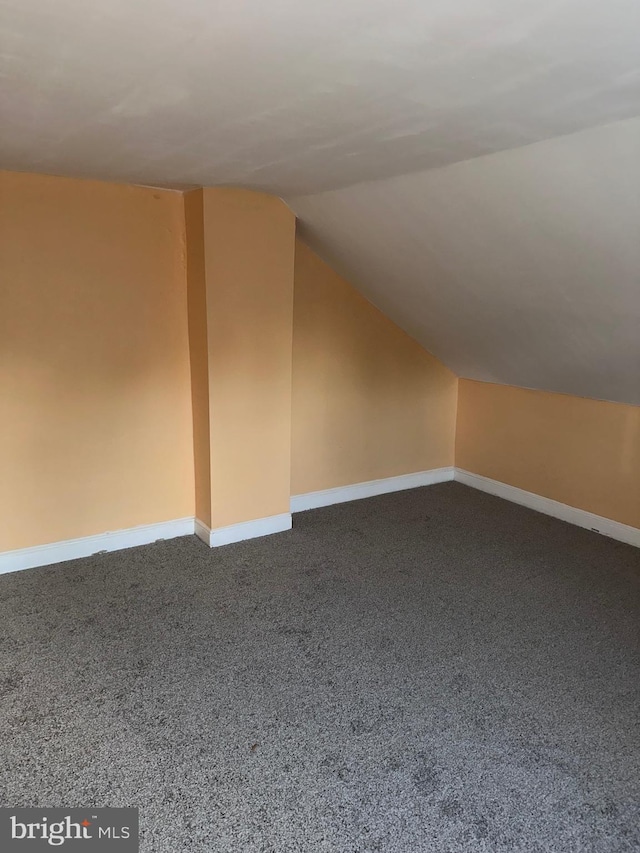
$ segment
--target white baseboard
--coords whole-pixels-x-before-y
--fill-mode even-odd
[[[229,526],[211,529],[197,518],[195,522],[195,534],[211,547],[216,547],[289,530],[293,526],[290,512],[235,524]]]
[[[291,497],[291,512],[295,512],[453,480],[573,524],[640,548],[640,529],[582,510],[459,468],[447,467],[325,490]],[[168,539],[195,534],[211,547],[219,546],[288,530],[292,527],[291,513],[283,514],[240,523],[212,530],[199,520],[190,517],[37,546],[0,553],[0,574],[53,564],[88,556],[105,551],[115,551],[151,543],[161,539]]]
[[[360,483],[297,495],[291,497],[291,512],[298,512],[307,510],[408,489],[454,480],[454,467],[446,467]]]
[[[115,551],[151,543],[161,539],[169,539],[194,534],[194,518],[188,517],[170,521],[146,525],[38,546],[0,553],[0,574],[53,564],[88,556],[105,551]]]
[[[194,531],[195,535],[208,545],[210,545],[210,536],[211,532],[210,528],[206,525],[200,519],[196,518],[194,520]]]
[[[473,488],[486,492],[578,526],[640,548],[640,529],[603,517],[521,489],[456,467],[454,479]]]
[[[291,513],[285,513],[280,515],[259,519],[211,530],[199,520],[191,517],[110,532],[0,553],[0,574],[59,563],[93,555],[97,553],[117,551],[162,540],[195,534],[207,544],[213,547],[292,529]]]

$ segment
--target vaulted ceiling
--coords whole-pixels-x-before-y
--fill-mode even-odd
[[[299,217],[301,236],[372,301],[460,376],[640,405],[640,119],[632,119],[441,168],[288,200]]]
[[[259,0],[7,0],[0,6],[0,168],[52,173],[178,188],[206,185],[240,185],[283,195],[299,215],[304,236],[388,314],[461,375],[640,404],[639,164],[640,66],[640,2],[634,0]]]

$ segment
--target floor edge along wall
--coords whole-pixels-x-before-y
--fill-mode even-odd
[[[640,529],[597,515],[489,478],[456,468],[455,480],[476,489],[480,490],[561,520],[640,548]]]
[[[291,513],[297,512],[453,480],[575,525],[640,548],[640,529],[623,524],[458,468],[448,467],[393,477],[291,497],[291,512],[211,530],[198,519],[185,518],[27,548],[0,553],[0,574],[55,564],[106,552],[121,550],[162,540],[195,534],[212,548],[288,530],[292,525]]]

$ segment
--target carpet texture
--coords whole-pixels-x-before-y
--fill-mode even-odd
[[[225,851],[289,853],[521,851],[640,851],[640,551],[453,483],[298,514],[291,532],[213,550],[190,537],[0,577],[0,800],[7,806],[139,806],[143,852]]]

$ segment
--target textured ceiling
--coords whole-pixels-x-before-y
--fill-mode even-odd
[[[361,289],[370,300],[461,376],[640,405],[640,119],[633,119],[420,173],[357,185],[328,193],[287,199],[299,218],[303,238]]]
[[[304,0],[4,0],[0,8],[0,107],[2,111],[0,167],[177,187],[230,184],[261,188],[281,195],[313,192],[446,164],[640,114],[640,2],[634,0]]]

